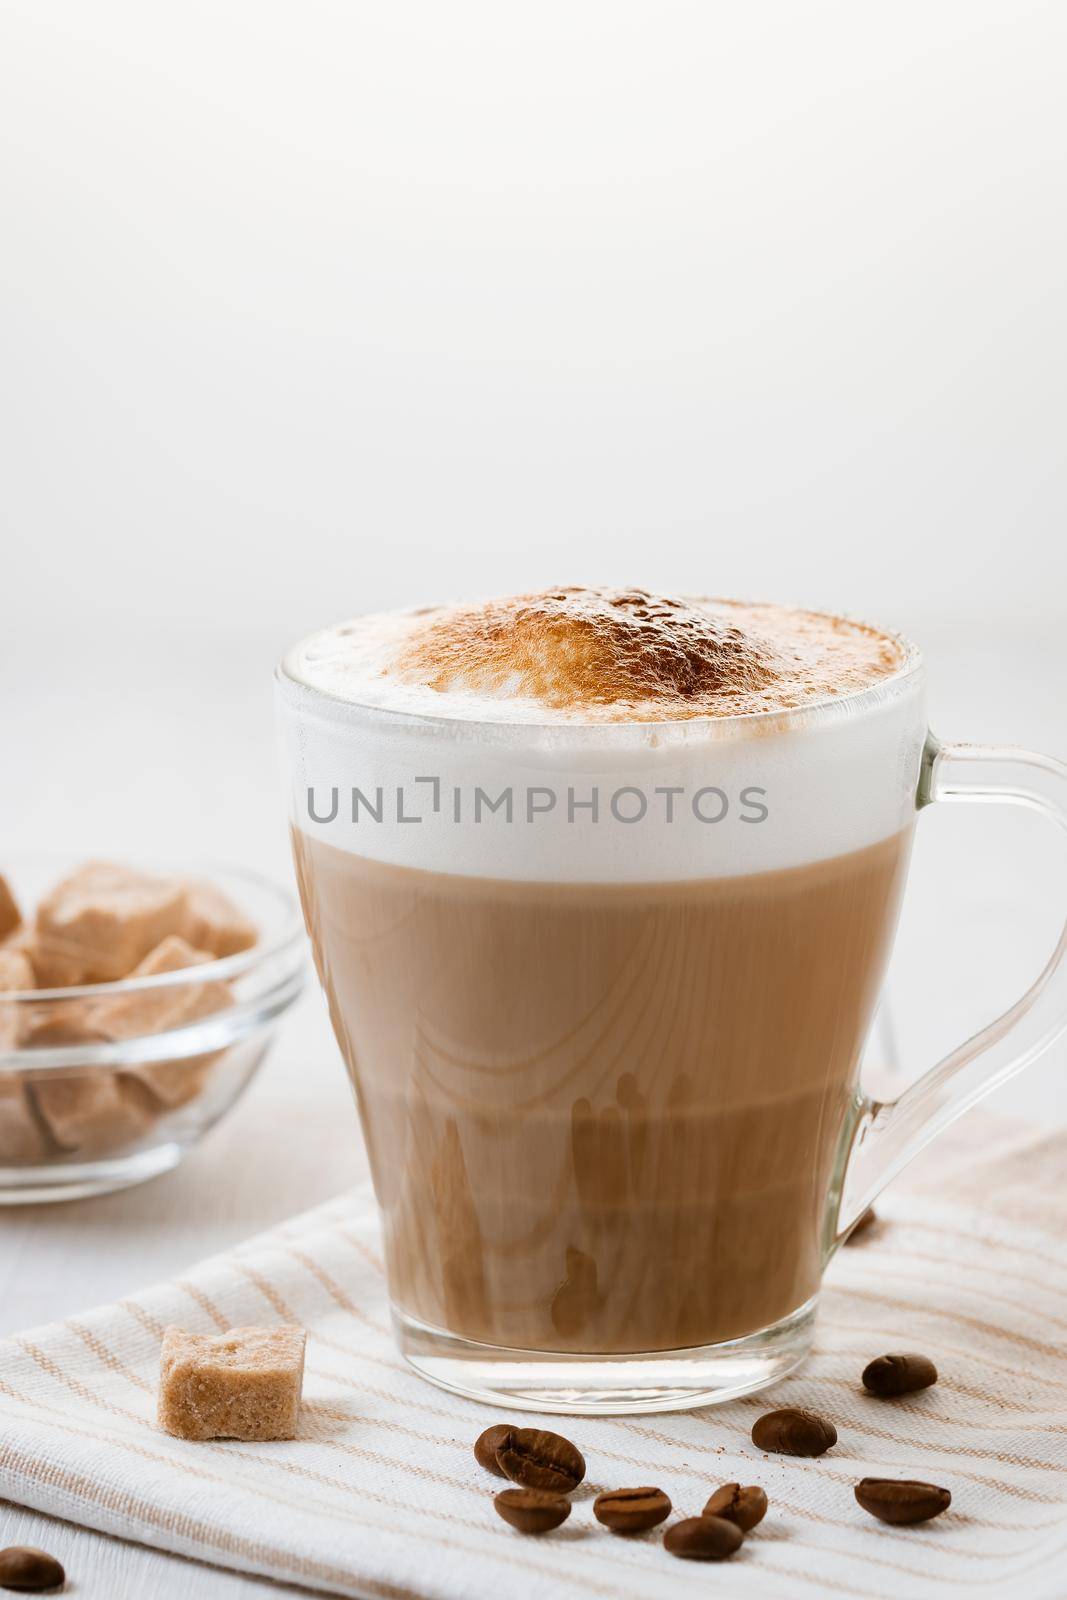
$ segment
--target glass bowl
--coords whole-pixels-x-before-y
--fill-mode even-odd
[[[132,866],[155,873],[205,880],[221,889],[258,928],[258,943],[239,953],[156,975],[71,987],[0,992],[0,1205],[71,1199],[104,1193],[149,1179],[171,1169],[234,1104],[265,1057],[281,1017],[300,993],[305,976],[305,935],[293,895],[254,872],[208,864],[131,862]],[[82,862],[56,858],[4,860],[4,874],[28,916],[45,891]]]

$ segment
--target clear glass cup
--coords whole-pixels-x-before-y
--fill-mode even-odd
[[[821,1275],[836,1247],[884,1184],[946,1123],[1048,1046],[1066,1021],[1062,940],[1041,977],[1015,1007],[891,1102],[872,1099],[858,1079],[894,933],[916,815],[939,800],[995,800],[1035,806],[1064,823],[1067,767],[1038,755],[940,743],[928,732],[920,653],[903,640],[900,670],[862,690],[792,711],[666,723],[537,725],[427,717],[348,703],[300,682],[297,649],[278,668],[277,705],[301,898],[334,1028],[354,1086],[380,1209],[396,1337],[409,1364],[436,1384],[487,1402],[553,1412],[617,1413],[685,1408],[757,1390],[795,1368],[810,1348]]]

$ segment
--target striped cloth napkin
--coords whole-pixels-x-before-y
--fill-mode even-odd
[[[392,1345],[372,1197],[360,1190],[193,1269],[186,1278],[0,1344],[0,1495],[27,1506],[152,1546],[336,1594],[395,1600],[474,1600],[480,1596],[629,1599],[717,1594],[773,1600],[854,1596],[859,1600],[934,1600],[971,1593],[1059,1600],[1067,1582],[1067,1271],[1066,1134],[1045,1137],[974,1117],[884,1201],[880,1223],[838,1256],[829,1271],[814,1357],[770,1394],[692,1413],[558,1423],[584,1449],[590,1474],[563,1529],[538,1540],[517,1535],[496,1517],[490,1500],[496,1487],[473,1462],[472,1441],[499,1414],[434,1389],[406,1371]],[[285,1444],[187,1443],[160,1434],[153,1420],[160,1334],[168,1321],[205,1333],[243,1323],[300,1322],[310,1330],[301,1437]],[[651,1483],[665,1488],[681,1516],[697,1513],[712,1488],[729,1479],[764,1485],[771,1511],[734,1559],[714,1572],[667,1556],[659,1532],[624,1541],[595,1525],[590,1502],[599,1488]],[[924,1477],[952,1489],[952,1510],[921,1528],[887,1528],[857,1508],[852,1485],[864,1475]],[[765,1457],[749,1442],[751,1422],[772,1401],[814,1407],[837,1421],[839,1445],[821,1460]],[[858,1375],[871,1356],[903,1347],[930,1353],[942,1374],[935,1388],[891,1403],[865,1396]]]

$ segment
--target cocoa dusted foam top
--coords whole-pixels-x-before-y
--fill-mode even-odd
[[[900,670],[905,650],[892,635],[838,616],[766,604],[662,595],[642,590],[574,586],[474,603],[368,616],[315,635],[294,650],[285,664],[290,675],[314,688],[352,702],[429,715],[499,721],[638,722],[732,716],[795,708],[850,694]]]

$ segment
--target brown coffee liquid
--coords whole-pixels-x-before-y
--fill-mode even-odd
[[[353,1081],[382,1215],[391,1295],[398,1307],[420,1321],[478,1341],[531,1350],[616,1354],[701,1346],[753,1333],[801,1307],[819,1287],[826,1206],[864,1042],[894,931],[911,829],[873,847],[801,868],[710,881],[630,885],[552,885],[459,877],[375,864],[293,832],[301,895],[335,1029]]]

